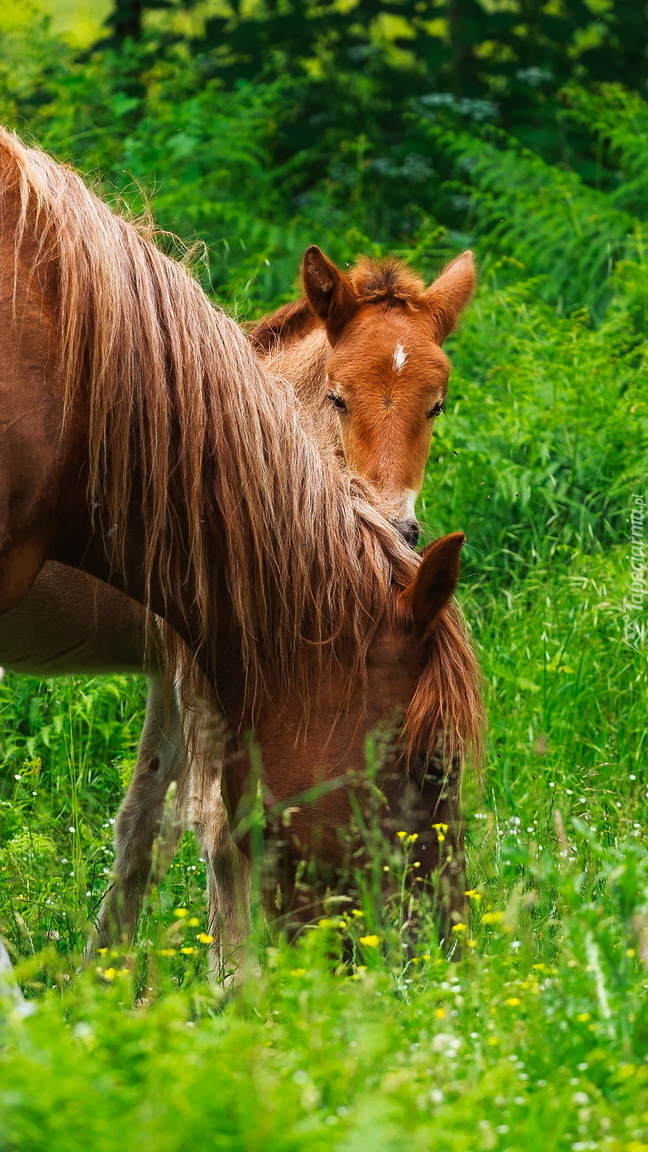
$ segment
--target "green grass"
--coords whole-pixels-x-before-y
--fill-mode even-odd
[[[454,365],[446,416],[438,422],[419,512],[430,535],[461,528],[468,534],[460,594],[483,669],[490,733],[483,783],[469,772],[464,791],[472,913],[452,957],[440,953],[426,898],[418,898],[421,926],[413,948],[404,947],[399,904],[330,915],[290,945],[257,917],[252,944],[254,970],[231,1000],[206,982],[204,868],[190,836],[145,911],[132,954],[107,953],[84,965],[81,948],[111,868],[112,822],[133,764],[143,704],[143,683],[123,677],[41,681],[9,675],[0,684],[0,932],[9,944],[32,1014],[0,1009],[0,1152],[221,1149],[452,1152],[648,1152],[648,856],[645,839],[648,786],[647,632],[644,608],[635,647],[628,645],[624,613],[631,582],[629,514],[636,494],[648,499],[648,383],[646,371],[646,276],[642,229],[647,207],[641,126],[648,114],[640,99],[619,89],[596,96],[571,91],[571,111],[619,166],[613,192],[604,192],[492,135],[424,128],[431,161],[447,176],[442,194],[418,184],[404,215],[380,205],[380,176],[364,172],[366,197],[345,193],[324,156],[320,180],[291,200],[292,170],[272,171],[269,139],[286,97],[281,84],[250,86],[226,97],[208,83],[195,93],[189,64],[152,63],[141,107],[128,106],[115,59],[74,61],[35,28],[31,44],[7,39],[0,53],[2,115],[104,179],[104,187],[141,208],[141,188],[155,191],[152,208],[162,226],[210,242],[204,277],[239,314],[259,313],[290,297],[300,250],[315,239],[338,260],[395,250],[412,257],[428,275],[457,248],[474,243],[482,278],[477,297],[448,348]],[[414,889],[400,845],[390,855],[407,899]],[[438,222],[432,210],[445,196],[453,209]],[[47,100],[28,102],[45,74]]]

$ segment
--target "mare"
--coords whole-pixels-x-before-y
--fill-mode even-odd
[[[223,795],[234,831],[254,777],[246,734],[253,729],[263,764],[263,783],[274,810],[315,787],[316,799],[297,808],[282,844],[280,905],[300,914],[294,873],[304,857],[321,877],[341,870],[349,847],[354,806],[366,793],[364,740],[381,723],[385,731],[377,782],[386,796],[382,825],[419,832],[415,853],[424,877],[443,863],[429,820],[446,814],[452,858],[445,906],[456,913],[461,836],[457,791],[465,749],[479,746],[482,718],[477,671],[460,616],[450,601],[456,580],[461,534],[445,538],[420,561],[367,500],[367,489],[326,457],[301,425],[294,397],[268,380],[236,325],[212,306],[185,270],[162,255],[142,232],[110,212],[73,173],[4,132],[0,136],[0,320],[7,338],[0,373],[0,611],[12,610],[29,590],[45,559],[56,560],[105,581],[168,621],[196,660],[180,662],[187,691],[208,690],[222,713],[227,747],[223,767]],[[175,663],[180,647],[168,631],[166,658]],[[249,837],[243,830],[238,847],[249,855]]]
[[[474,266],[470,251],[453,261],[429,288],[398,260],[362,260],[347,275],[341,272],[313,245],[302,261],[303,298],[260,320],[250,330],[249,339],[267,369],[292,385],[321,446],[342,455],[357,442],[363,447],[355,468],[370,470],[373,485],[404,538],[415,543],[419,525],[404,514],[422,471],[436,413],[441,409],[447,388],[448,362],[438,346],[454,325],[474,286]],[[134,777],[115,824],[116,856],[113,881],[98,916],[98,943],[132,936],[143,894],[165,866],[189,817],[201,838],[206,859],[213,862],[213,877],[232,875],[231,853],[216,783],[204,764],[198,774],[206,794],[187,778],[181,705],[168,683],[174,679],[166,667],[155,623],[151,633],[159,641],[151,646],[142,607],[113,588],[71,568],[51,562],[45,565],[27,596],[11,611],[0,618],[0,660],[7,668],[42,676],[71,673],[148,672],[149,684],[146,716]],[[232,883],[210,883],[210,919],[215,933],[219,915],[236,916],[227,893]],[[165,795],[173,781],[180,785],[174,805],[165,809]],[[357,381],[346,369],[346,361],[364,367]],[[332,314],[336,317],[335,331],[326,326]],[[338,381],[335,396],[331,391],[331,379]],[[340,408],[340,391],[347,397]]]

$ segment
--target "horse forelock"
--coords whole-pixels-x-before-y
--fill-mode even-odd
[[[378,260],[362,256],[348,274],[355,292],[358,303],[375,303],[385,301],[389,306],[408,305],[416,308],[425,289],[424,281],[403,262],[393,257]]]

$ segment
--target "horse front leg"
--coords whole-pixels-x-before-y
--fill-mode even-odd
[[[208,868],[208,916],[209,932],[214,938],[210,967],[213,978],[227,988],[240,985],[246,971],[247,945],[250,933],[250,892],[251,880],[249,859],[237,848],[232,838],[225,808],[221,801],[204,847]]]
[[[237,846],[233,839],[221,789],[222,769],[225,746],[225,728],[221,718],[213,714],[203,713],[194,729],[192,747],[193,752],[187,806],[189,823],[199,842],[207,869],[208,931],[213,938],[210,959],[210,973],[215,982],[229,988],[239,985],[244,977],[247,943],[250,933],[250,902],[251,870],[248,858]]]
[[[170,864],[186,825],[185,807],[186,803],[185,791],[188,772],[188,759],[180,705],[174,688],[165,677],[150,677],[145,719],[133,778],[115,821],[115,859],[112,882],[102,901],[90,947],[104,947],[116,942],[129,943],[132,939],[143,901],[151,886],[159,882]],[[175,795],[168,793],[175,784]]]

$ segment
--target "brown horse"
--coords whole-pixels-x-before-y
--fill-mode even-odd
[[[188,825],[196,832],[208,870],[208,929],[218,942],[212,956],[219,975],[230,971],[232,958],[242,956],[249,929],[247,905],[248,875],[246,862],[230,835],[220,792],[223,734],[219,719],[195,704],[190,711],[194,737],[189,755],[183,708],[164,660],[159,630],[153,619],[152,642],[147,643],[147,614],[141,606],[117,590],[77,570],[51,562],[45,565],[31,590],[16,608],[0,617],[0,657],[15,670],[41,676],[76,672],[147,671],[149,682],[146,715],[133,779],[115,822],[116,856],[111,884],[105,896],[89,948],[131,939],[146,891],[161,878],[175,852],[179,838]],[[276,825],[270,838],[276,849],[283,839],[280,816],[286,806],[268,791],[267,797]],[[174,790],[172,803],[165,803],[171,786]]]
[[[448,603],[456,578],[461,537],[449,537],[420,562],[364,498],[361,486],[320,453],[300,424],[293,398],[267,381],[236,326],[210,305],[197,285],[132,226],[114,215],[70,172],[3,132],[0,141],[2,211],[0,239],[0,321],[6,336],[0,379],[3,449],[0,467],[0,607],[8,611],[27,591],[46,557],[83,569],[131,595],[167,620],[189,647],[224,714],[228,743],[223,789],[233,827],[247,800],[251,762],[243,736],[252,727],[262,755],[265,785],[282,804],[291,765],[290,797],[340,778],[341,786],[322,791],[287,832],[284,854],[287,906],[291,900],[290,878],[299,859],[326,860],[333,869],[341,867],[347,847],[329,828],[351,828],[354,794],[363,795],[364,737],[381,721],[391,727],[377,779],[386,796],[385,828],[398,824],[420,833],[415,851],[425,875],[439,864],[438,844],[429,830],[430,818],[446,808],[458,857],[461,833],[456,803],[457,767],[467,747],[479,743],[481,715],[475,664],[457,611]],[[185,664],[185,683],[195,685],[196,669]]]
[[[206,785],[206,796],[201,796],[195,780],[188,780],[180,702],[168,686],[170,680],[159,645],[147,652],[145,616],[140,606],[114,589],[68,567],[49,562],[19,606],[0,618],[0,663],[9,668],[40,676],[73,672],[146,671],[150,677],[146,717],[134,777],[115,824],[116,856],[113,882],[104,901],[98,923],[99,942],[106,943],[113,936],[128,938],[133,932],[143,894],[171,857],[188,818],[201,836],[205,857],[213,862],[215,877],[226,867],[221,857],[231,852],[218,803],[218,788],[204,763],[197,775]],[[328,363],[332,350],[324,323],[319,324],[307,301],[316,297],[316,276],[330,275],[342,295],[344,282],[362,284],[366,296],[369,277],[375,289],[368,333],[363,323],[348,331],[358,309],[349,308],[339,333],[351,357],[367,360],[374,389],[356,387],[356,400],[367,415],[380,410],[395,384],[392,360],[377,353],[374,328],[386,311],[405,325],[410,349],[409,376],[399,374],[397,400],[421,398],[422,380],[429,363],[429,342],[440,324],[430,312],[431,297],[444,301],[444,328],[451,326],[475,279],[470,252],[451,264],[426,292],[411,271],[396,260],[362,261],[348,278],[338,271],[315,246],[307,251],[301,268],[306,298],[259,321],[250,331],[250,339],[267,366],[291,383],[321,444],[343,452],[338,411],[329,401]],[[400,474],[394,475],[393,433],[399,435],[403,458],[410,458],[410,475],[420,470],[420,436],[407,439],[398,408],[390,410],[390,422],[374,419],[369,426],[376,442],[365,446],[365,458],[381,462],[380,472],[374,468],[374,485],[380,493],[391,493],[388,503],[393,511]],[[230,904],[224,886],[212,881],[210,916],[215,924]],[[406,538],[418,533],[416,522],[401,520],[395,524]],[[170,784],[179,784],[174,807],[165,809],[164,800]],[[223,759],[218,749],[212,749],[217,764]],[[422,313],[427,319],[423,326],[416,323]],[[420,352],[422,373],[415,372]],[[401,497],[409,500],[409,488]]]
[[[413,506],[421,490],[435,419],[444,408],[450,365],[440,346],[455,326],[475,287],[474,256],[469,250],[450,263],[429,288],[406,265],[392,258],[380,261],[364,258],[348,273],[343,273],[314,245],[306,251],[302,265],[303,299],[285,306],[253,327],[249,336],[272,372],[294,383],[321,442],[338,446],[351,470],[366,478],[376,489],[383,509],[410,545],[417,544],[419,530]]]

